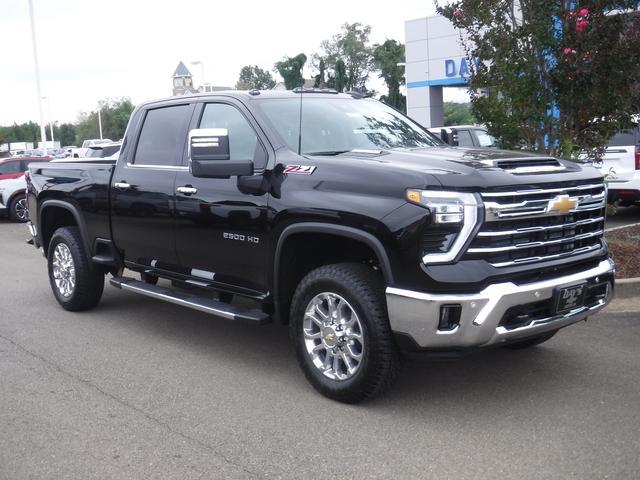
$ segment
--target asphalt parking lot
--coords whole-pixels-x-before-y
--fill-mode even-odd
[[[388,395],[360,406],[347,406],[330,401],[315,393],[298,369],[284,328],[274,325],[259,327],[236,324],[107,287],[101,305],[91,313],[71,314],[58,307],[50,293],[44,260],[39,252],[24,243],[26,228],[0,219],[0,479],[28,479],[367,478],[532,478],[631,479],[640,475],[640,301],[619,302],[603,314],[565,330],[543,346],[527,351],[495,350],[460,360],[407,364],[395,388]]]

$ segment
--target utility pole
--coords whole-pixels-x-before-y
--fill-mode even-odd
[[[35,26],[34,15],[33,2],[32,0],[28,0],[32,38],[33,53],[34,59],[37,92],[39,112],[41,140],[43,143],[43,150],[46,143],[46,135],[41,95],[40,74],[37,50],[37,46]]]
[[[205,76],[205,70],[203,61],[199,60],[195,60],[197,61],[191,61],[190,64],[193,65],[200,65],[201,69],[201,75],[202,87],[203,93],[205,90],[206,81]]]

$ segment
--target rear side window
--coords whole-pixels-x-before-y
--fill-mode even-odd
[[[634,130],[630,130],[618,133],[611,138],[608,143],[608,146],[634,146],[639,144],[640,140],[638,134],[638,129]]]
[[[10,161],[12,162],[8,162],[1,164],[0,165],[0,175],[5,174],[13,174],[18,173],[22,171],[21,166],[21,162],[19,161]]]
[[[150,110],[147,112],[139,139],[133,163],[139,165],[176,166],[182,164],[183,152],[187,137],[187,132],[191,109],[191,105],[179,105]]]

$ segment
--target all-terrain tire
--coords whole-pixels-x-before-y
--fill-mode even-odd
[[[299,283],[292,300],[290,320],[290,333],[300,367],[308,380],[317,391],[329,398],[346,403],[356,403],[383,393],[391,386],[399,371],[400,359],[389,324],[384,293],[384,283],[380,275],[365,265],[352,263],[343,263],[323,266],[308,273]],[[352,376],[343,380],[329,378],[323,373],[323,369],[314,363],[305,343],[304,322],[306,311],[312,300],[326,293],[342,297],[355,313],[362,328],[362,358]]]
[[[75,227],[63,227],[56,230],[53,235],[48,248],[48,269],[50,284],[55,297],[63,308],[70,311],[81,311],[91,309],[99,303],[104,289],[104,273],[100,272],[90,261],[83,243],[79,229]],[[60,283],[61,278],[64,282]]]

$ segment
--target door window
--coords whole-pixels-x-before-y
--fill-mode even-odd
[[[496,142],[494,137],[484,130],[476,129],[474,131],[478,140],[480,147],[496,147]]]
[[[22,171],[21,168],[20,161],[10,161],[12,162],[8,162],[1,164],[0,165],[0,175],[3,175],[19,173]]]
[[[474,146],[471,134],[469,130],[458,130],[458,146],[463,147],[472,147]]]
[[[254,160],[256,169],[263,169],[266,165],[266,155],[257,154],[263,151],[256,134],[253,128],[241,112],[235,107],[228,104],[216,103],[206,104],[201,120],[199,128],[223,128],[227,129],[229,138],[230,160]]]
[[[179,105],[149,110],[146,115],[136,150],[134,161],[134,165],[177,166],[182,164],[183,153],[186,142],[188,125],[191,110],[190,105]]]

